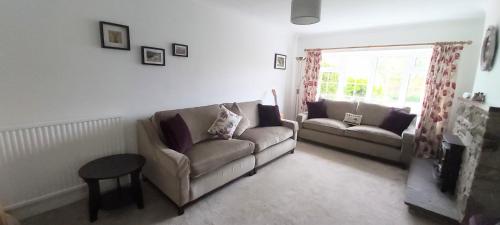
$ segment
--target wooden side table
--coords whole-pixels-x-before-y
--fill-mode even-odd
[[[94,160],[81,167],[79,171],[79,176],[87,183],[89,190],[89,203],[88,207],[89,211],[89,218],[91,222],[97,221],[98,211],[100,209],[112,209],[135,202],[138,208],[140,209],[144,208],[142,189],[140,179],[139,179],[142,168],[145,163],[145,157],[135,154],[120,154],[105,157]],[[101,195],[99,181],[106,179],[117,179],[117,189]],[[130,175],[131,183],[130,187],[121,187],[119,180],[120,176]]]

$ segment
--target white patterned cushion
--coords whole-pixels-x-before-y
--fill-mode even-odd
[[[362,116],[363,115],[358,115],[350,113],[346,113],[343,122],[350,125],[356,126],[361,124]]]
[[[224,139],[231,139],[242,117],[232,112],[222,105],[221,104],[217,119],[213,122],[212,126],[209,128],[208,133]]]

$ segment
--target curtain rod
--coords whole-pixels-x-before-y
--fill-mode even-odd
[[[352,49],[373,48],[395,47],[415,46],[419,46],[440,45],[448,45],[459,44],[470,45],[474,42],[470,41],[462,41],[442,42],[437,42],[423,43],[403,44],[382,45],[378,45],[358,46],[344,47],[326,48],[322,48],[304,49],[304,51],[323,50],[333,50]]]

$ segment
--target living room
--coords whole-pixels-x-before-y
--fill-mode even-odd
[[[390,1],[290,0],[255,1],[205,0],[87,1],[5,0],[0,2],[0,207],[0,224],[364,224],[473,224],[496,225],[499,221],[500,177],[498,139],[500,96],[497,48],[500,6],[497,0]],[[443,193],[444,173],[435,174],[434,168],[448,168],[453,152],[459,152],[459,162],[453,167],[453,186]],[[451,148],[462,148],[448,153],[440,146],[443,141]]]

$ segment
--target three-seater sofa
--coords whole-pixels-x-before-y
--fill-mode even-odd
[[[138,126],[138,152],[147,159],[142,175],[161,190],[177,207],[179,215],[183,213],[186,205],[229,182],[246,174],[251,175],[255,174],[257,168],[286,153],[293,153],[296,146],[298,126],[296,121],[282,120],[282,126],[268,127],[258,127],[259,119],[257,106],[261,101],[237,103],[243,114],[250,122],[249,127],[241,135],[230,140],[214,139],[207,131],[217,117],[219,110],[219,105],[214,105],[157,112],[150,118],[139,121]],[[168,148],[163,141],[163,135],[159,127],[160,121],[171,118],[179,113],[185,121],[190,131],[194,146],[183,154]],[[225,104],[229,109],[231,104]]]
[[[416,117],[410,125],[401,135],[390,132],[379,127],[393,108],[380,105],[361,102],[339,101],[324,100],[327,110],[328,118],[320,118],[308,119],[307,112],[299,114],[297,118],[299,125],[299,138],[342,149],[352,151],[398,163],[403,166],[408,165],[413,153]],[[362,115],[361,125],[353,126],[349,126],[343,122],[346,113]],[[410,108],[401,109],[409,114]]]

